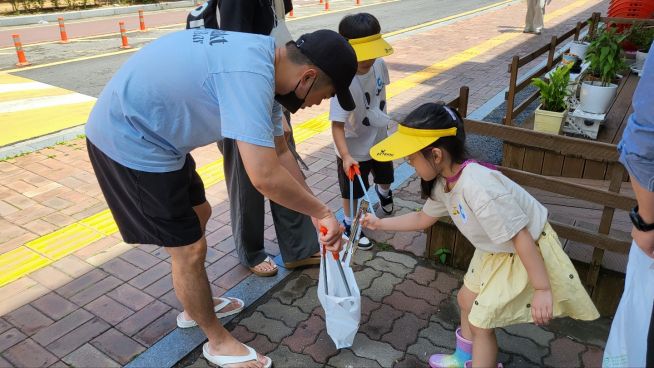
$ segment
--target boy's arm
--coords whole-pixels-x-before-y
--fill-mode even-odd
[[[438,221],[438,217],[433,217],[422,211],[413,212],[399,216],[380,219],[372,214],[366,214],[365,218],[362,221],[362,225],[367,228],[372,230],[393,231],[414,231],[423,230],[429,227]]]
[[[371,126],[379,128],[385,128],[392,124],[396,123],[389,115],[377,108],[372,107],[365,113]]]
[[[349,152],[346,141],[345,135],[344,122],[332,121],[332,133],[336,148],[343,162],[343,171],[348,175],[349,169],[352,165],[358,165],[357,161],[353,159]]]
[[[544,263],[543,259],[532,237],[527,228],[523,228],[512,240],[517,253],[527,272],[531,285],[535,290],[532,302],[531,310],[533,319],[536,324],[541,325],[547,324],[552,317],[552,296],[549,279]]]

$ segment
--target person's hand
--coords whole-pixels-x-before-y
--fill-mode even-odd
[[[640,231],[633,227],[631,235],[633,239],[641,250],[649,257],[654,258],[654,231],[650,231],[646,232]]]
[[[317,219],[317,223],[320,235],[319,238],[320,243],[324,245],[326,250],[334,252],[340,252],[342,245],[341,239],[343,231],[342,227],[334,215],[331,212],[328,216],[321,219]]]
[[[376,216],[374,214],[368,213],[364,215],[363,219],[361,219],[361,225],[366,228],[372,230],[378,230],[380,227],[381,223],[381,219],[380,219]]]
[[[537,325],[547,325],[552,318],[553,310],[553,298],[552,293],[550,289],[539,290],[537,289],[534,293],[531,305],[531,311],[534,322]]]
[[[343,169],[346,175],[349,175],[351,166],[357,166],[359,165],[358,161],[354,160],[351,155],[347,155],[342,158],[343,163]]]

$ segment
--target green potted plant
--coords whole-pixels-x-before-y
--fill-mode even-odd
[[[567,101],[566,99],[570,92],[568,86],[570,79],[570,70],[573,64],[568,64],[559,67],[549,74],[549,78],[545,80],[538,78],[532,79],[532,84],[539,89],[541,103],[535,112],[534,125],[534,130],[547,133],[558,134],[560,130],[562,123],[566,116],[568,111]]]
[[[612,28],[604,28],[590,44],[586,52],[586,60],[589,64],[588,71],[588,76],[582,84],[580,92],[580,106],[581,110],[591,113],[602,114],[606,113],[617,92],[617,84],[613,82],[617,79],[618,73],[626,67],[622,53],[620,44],[627,36],[627,34],[619,34]]]
[[[633,26],[628,35],[627,40],[631,42],[636,48],[636,61],[634,66],[638,69],[642,69],[644,62],[648,55],[649,50],[651,45],[654,40],[654,26],[646,26],[642,23],[638,23]]]
[[[582,39],[578,40],[573,40],[570,46],[569,53],[576,56],[583,61],[585,57],[588,47],[590,43],[590,38],[587,33]],[[593,26],[593,21],[589,19],[588,26],[589,31]]]

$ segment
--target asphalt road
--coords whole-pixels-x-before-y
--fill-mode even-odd
[[[478,8],[497,2],[497,0],[402,0],[381,3],[340,12],[323,12],[318,15],[289,21],[288,25],[292,34],[297,36],[303,33],[322,28],[337,29],[338,23],[344,15],[364,11],[372,13],[379,19],[384,33],[391,32]],[[96,97],[113,74],[132,53],[114,55],[87,60],[66,62],[62,64],[11,73],[13,74]],[[111,52],[118,50],[116,37],[108,37],[66,45],[52,44],[25,48],[29,54],[38,59],[38,64],[45,64],[51,61],[65,61],[80,56],[89,56]],[[148,37],[136,35],[130,43],[141,46],[165,34],[180,28],[168,30],[160,30],[146,33]],[[0,55],[0,66],[7,57],[6,55]],[[10,68],[5,60],[4,69]],[[332,9],[337,10],[336,5]]]

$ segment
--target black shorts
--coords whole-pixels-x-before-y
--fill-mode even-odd
[[[381,162],[373,160],[359,162],[359,167],[363,181],[367,191],[369,187],[368,176],[372,173],[375,184],[391,184],[394,180],[394,170],[392,161],[386,162]],[[341,158],[337,156],[337,167],[339,187],[341,192],[342,198],[346,199],[350,199],[350,181],[343,169],[343,162]],[[364,196],[364,192],[359,181],[355,176],[353,184],[354,192],[354,199],[358,199]]]
[[[186,157],[185,163],[181,170],[162,173],[143,172],[126,167],[108,157],[87,139],[87,148],[90,160],[107,203],[123,238],[126,243],[152,244],[170,247],[189,245],[199,240],[203,235],[199,220],[193,208],[206,202],[204,186],[202,181],[195,169],[195,162],[189,153]]]

